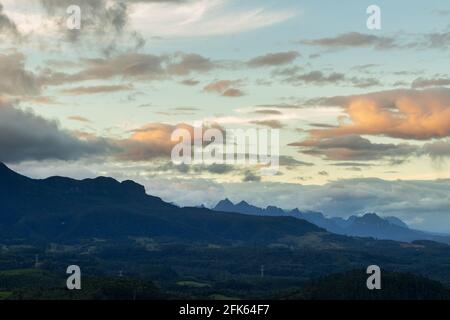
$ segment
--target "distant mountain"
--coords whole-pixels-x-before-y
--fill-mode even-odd
[[[288,216],[288,214],[283,210],[274,206],[269,206],[264,209],[251,205],[244,201],[239,202],[235,205],[228,199],[226,199],[221,201],[217,204],[213,210],[217,211],[228,212],[232,212],[252,215],[269,216]]]
[[[330,218],[326,217],[320,212],[308,211],[302,212],[298,209],[290,210],[285,210],[273,206],[269,206],[265,209],[253,206],[245,202],[245,208],[252,208],[244,210],[241,202],[235,206],[228,198],[219,202],[213,210],[220,211],[269,216],[291,216],[296,218],[305,220],[320,227],[325,229],[330,232],[342,235],[365,237],[372,237],[378,239],[382,239],[411,242],[417,240],[428,240],[441,242],[450,244],[450,236],[442,236],[422,231],[411,229],[401,220],[395,217],[381,217],[374,213],[368,213],[361,216],[357,216],[353,215],[346,219],[335,217]]]
[[[267,216],[291,216],[296,218],[305,220],[329,231],[335,233],[342,234],[344,225],[348,222],[341,218],[336,218],[328,219],[321,212],[308,211],[302,212],[298,209],[288,210],[284,210],[275,206],[269,206],[265,208],[261,208],[251,205],[244,201],[234,204],[228,199],[224,199],[217,204],[213,209],[214,211],[231,212],[254,215]]]
[[[384,217],[384,219],[388,221],[392,224],[402,227],[407,228],[409,228],[409,226],[401,220],[399,218],[395,217]]]
[[[268,243],[286,237],[299,237],[311,232],[326,232],[322,229],[306,221],[288,217],[259,217],[234,213],[224,213],[220,215],[206,208],[181,208],[163,201],[157,197],[147,195],[144,187],[132,181],[119,182],[111,178],[101,177],[93,179],[77,180],[61,177],[53,177],[41,180],[31,179],[16,173],[0,163],[0,240],[26,239],[28,241],[69,241],[90,238],[112,238],[144,236],[170,240],[179,240],[185,242],[202,242],[225,243],[231,242]],[[247,204],[242,203],[239,207],[245,209]]]

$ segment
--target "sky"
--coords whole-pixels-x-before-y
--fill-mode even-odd
[[[173,0],[0,0],[0,159],[18,172],[36,178],[58,175],[80,179],[106,175],[121,180],[132,179],[144,185],[148,193],[180,205],[212,205],[227,197],[236,202],[244,200],[259,206],[276,205],[286,209],[317,210],[329,216],[346,217],[373,211],[382,216],[397,216],[414,228],[450,233],[450,50],[450,4],[443,1],[365,1]],[[189,128],[198,123],[223,130],[252,128],[280,130],[280,169],[276,175],[262,175],[258,165],[203,164],[177,165],[171,161],[171,133],[178,128]],[[366,8],[376,4],[380,9],[380,29],[368,29]],[[69,30],[67,22],[71,15],[66,9],[72,5],[80,6],[81,12],[80,30]]]

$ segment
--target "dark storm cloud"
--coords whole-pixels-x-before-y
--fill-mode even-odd
[[[100,139],[90,140],[83,140],[79,139],[69,132],[60,128],[57,122],[45,119],[29,111],[25,111],[14,107],[7,103],[0,103],[0,161],[11,163],[32,160],[46,160],[50,159],[67,160],[76,160],[84,157],[98,155],[104,155],[113,149],[108,143]]]

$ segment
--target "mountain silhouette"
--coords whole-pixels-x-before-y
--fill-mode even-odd
[[[264,209],[249,204],[245,201],[240,202],[235,205],[228,199],[224,199],[217,204],[214,208],[215,211],[230,212],[235,212],[239,213],[252,215],[269,216],[287,216],[287,214],[281,209],[277,207],[273,206],[269,206]]]
[[[38,241],[68,241],[94,237],[101,238],[141,236],[188,241],[223,242],[232,242],[241,241],[251,243],[266,243],[288,236],[302,236],[310,232],[324,232],[326,231],[306,221],[288,217],[259,217],[234,213],[218,214],[206,208],[182,208],[165,202],[159,198],[146,194],[144,187],[132,181],[121,182],[107,177],[79,180],[62,177],[52,177],[45,179],[32,179],[21,175],[11,170],[5,164],[0,164],[0,239],[16,239],[23,238]]]
[[[374,213],[367,213],[361,216],[353,215],[346,219],[339,217],[327,218],[321,212],[309,211],[302,212],[298,209],[286,210],[273,206],[269,206],[265,209],[256,207],[245,202],[245,207],[241,202],[235,205],[228,199],[220,201],[213,210],[265,216],[291,216],[300,219],[305,220],[326,230],[333,233],[342,235],[364,237],[371,237],[377,239],[381,239],[411,242],[417,240],[430,240],[450,244],[450,236],[443,236],[423,231],[411,229],[401,220],[395,217],[381,217]]]

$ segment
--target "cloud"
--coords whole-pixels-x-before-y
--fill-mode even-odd
[[[277,120],[254,120],[256,121],[251,121],[251,123],[259,125],[266,126],[273,129],[280,129],[284,127],[284,125],[281,121]]]
[[[259,182],[261,181],[261,177],[252,172],[253,171],[248,170],[244,172],[244,176],[242,181],[245,182]]]
[[[289,83],[296,85],[307,84],[323,85],[328,84],[348,84],[358,88],[366,88],[381,85],[380,81],[374,78],[370,78],[350,77],[343,73],[338,72],[334,72],[327,74],[323,72],[318,70],[314,70],[306,73],[299,73],[300,69],[284,70],[275,72],[274,75],[285,76],[283,81]]]
[[[161,171],[165,172],[170,171],[174,171],[185,174],[190,173],[196,175],[200,173],[208,173],[220,175],[226,174],[231,172],[235,170],[234,166],[226,164],[221,164],[215,163],[210,165],[200,164],[193,164],[189,165],[185,164],[181,164],[177,165],[172,162],[167,162],[162,165],[156,167],[155,171]]]
[[[306,140],[298,142],[290,143],[289,146],[300,147],[300,151],[305,154],[324,158],[325,160],[344,161],[356,161],[379,160],[387,158],[391,160],[398,159],[404,159],[418,152],[418,147],[407,144],[399,144],[373,143],[369,140],[356,135],[341,136]]]
[[[292,83],[308,83],[319,84],[336,83],[344,81],[346,78],[343,73],[338,73],[334,72],[328,75],[325,74],[321,71],[313,71],[303,74],[297,74],[293,76],[286,78],[284,81]]]
[[[222,96],[227,97],[240,97],[244,95],[245,95],[244,92],[239,89],[234,88],[230,88],[226,90],[222,93]]]
[[[312,40],[304,40],[300,41],[300,43],[314,46],[318,46],[326,48],[338,48],[367,47],[376,49],[381,50],[398,48],[399,46],[396,42],[394,38],[377,36],[372,34],[366,34],[355,32],[350,32],[348,33],[341,34],[334,37],[316,39]]]
[[[166,76],[165,71],[162,65],[165,57],[148,54],[128,53],[109,58],[85,59],[81,61],[83,69],[76,73],[70,74],[55,72],[48,70],[41,76],[45,83],[53,85],[90,80],[104,80],[117,77],[139,79],[160,79]]]
[[[50,159],[69,160],[74,160],[97,155],[105,155],[114,149],[107,142],[101,139],[87,140],[80,140],[71,133],[60,128],[57,122],[48,120],[39,116],[29,111],[18,109],[8,104],[4,104],[0,106],[0,161],[11,163],[20,162],[30,160],[46,160]]]
[[[172,61],[167,67],[168,74],[179,75],[187,75],[193,72],[206,72],[211,70],[217,66],[209,59],[197,54],[176,53],[175,57],[176,61]]]
[[[127,91],[132,89],[132,86],[128,85],[106,85],[102,86],[79,87],[78,87],[66,89],[62,90],[63,93],[77,95],[97,94],[102,93],[109,93],[123,91]]]
[[[443,50],[447,49],[450,44],[450,32],[447,27],[447,30],[418,34],[410,36],[404,34],[393,37],[379,36],[371,34],[367,34],[356,32],[350,32],[338,35],[334,37],[321,38],[317,39],[301,40],[300,43],[305,45],[316,46],[332,50],[351,48],[370,48],[378,50],[407,49],[436,49]]]
[[[146,161],[159,158],[170,158],[173,147],[179,143],[179,141],[172,141],[171,137],[173,132],[178,129],[182,129],[187,130],[190,134],[191,139],[190,142],[191,145],[195,143],[194,127],[185,123],[180,123],[175,125],[163,123],[150,123],[130,131],[131,135],[127,138],[113,140],[114,144],[118,147],[119,151],[114,154],[114,157],[119,160],[130,161]],[[217,129],[223,132],[223,128],[215,124],[204,125],[202,129],[204,131],[209,128]],[[202,141],[203,145],[207,145],[207,141]]]
[[[272,109],[258,109],[253,112],[254,113],[258,114],[275,115],[282,115],[282,112],[278,110]]]
[[[94,45],[107,55],[120,50],[124,51],[125,47],[137,49],[145,45],[144,37],[140,31],[136,29],[133,23],[133,13],[135,13],[135,7],[143,6],[147,7],[171,5],[174,6],[183,5],[190,1],[176,0],[123,0],[119,1],[99,0],[39,0],[46,16],[40,18],[45,19],[45,23],[40,23],[41,30],[39,30],[41,34],[50,33],[66,42],[80,44],[88,46]],[[80,7],[82,15],[81,30],[69,30],[66,26],[66,20],[60,18],[68,16],[66,12],[68,6],[76,5]]]
[[[364,78],[352,77],[349,79],[352,84],[353,84],[354,87],[359,88],[366,88],[378,86],[381,86],[382,84],[378,79],[374,78]]]
[[[194,72],[207,72],[217,65],[208,59],[197,54],[183,53],[179,52],[172,55],[160,55],[133,53],[120,54],[112,57],[83,59],[80,62],[81,70],[72,74],[60,72],[55,72],[48,68],[41,72],[40,77],[42,83],[48,85],[57,85],[92,80],[107,80],[117,78],[122,79],[145,80],[160,80],[167,79],[173,76],[187,75]]]
[[[0,54],[0,95],[3,94],[15,96],[25,96],[36,95],[40,93],[41,87],[39,80],[35,74],[25,69],[25,56],[20,53],[15,52],[8,54]]]
[[[128,23],[127,3],[123,2],[109,2],[105,0],[40,0],[42,6],[45,10],[47,17],[57,29],[56,36],[62,35],[61,41],[74,42],[78,44],[95,42],[97,48],[102,47],[103,52],[108,53],[115,50],[117,40],[113,37],[117,37],[123,33]],[[73,5],[80,6],[82,19],[80,30],[67,28],[66,24],[66,20],[60,18],[68,16],[66,11],[68,7]],[[142,38],[136,38],[136,42],[135,47],[142,45]]]
[[[188,86],[195,86],[200,83],[198,80],[192,79],[186,79],[181,81],[181,84]]]
[[[4,8],[2,4],[0,2],[0,37],[5,35],[8,37],[12,37],[13,39],[17,39],[21,37],[21,35],[19,31],[18,30],[17,26],[14,21],[9,18],[4,12]]]
[[[213,164],[209,165],[203,166],[201,168],[209,172],[209,173],[218,174],[225,174],[233,171],[234,169],[234,167],[230,165],[224,164]],[[196,170],[197,166],[194,166],[194,171]]]
[[[282,155],[280,155],[279,158],[279,165],[281,166],[292,167],[290,168],[301,166],[314,166],[314,164],[312,163],[301,161],[298,160],[290,156]]]
[[[172,125],[161,123],[150,123],[132,131],[130,137],[116,142],[121,150],[116,156],[119,160],[136,161],[147,161],[151,159],[165,157],[170,157],[172,149],[179,142],[172,141],[171,136],[174,130],[179,129],[187,129],[193,138],[193,127],[186,124]]]
[[[422,35],[420,39],[415,43],[411,45],[420,49],[423,48],[447,50],[450,45],[450,33],[449,29],[441,32],[435,32],[429,33]]]
[[[343,167],[341,166],[348,167],[370,167],[374,165],[370,163],[354,162],[337,162],[339,163],[335,163],[331,164],[334,166],[338,166]]]
[[[223,0],[196,0],[194,1],[186,1],[177,5],[176,7],[167,3],[155,4],[141,4],[134,6],[130,12],[130,24],[133,29],[137,30],[148,37],[156,36],[165,38],[186,37],[196,37],[215,36],[240,33],[262,28],[283,22],[295,16],[297,12],[293,10],[266,8],[259,5],[250,7],[246,6],[235,6],[233,1]]]
[[[92,122],[88,119],[84,117],[80,116],[71,116],[67,118],[70,120],[76,121],[80,122],[88,123]]]
[[[436,87],[440,87],[449,86],[450,84],[450,78],[437,78],[429,79],[420,77],[416,79],[412,82],[411,87],[415,89],[417,88]]]
[[[240,81],[222,80],[218,80],[212,82],[204,87],[203,90],[206,92],[213,93],[217,93],[225,97],[239,97],[244,95],[244,92],[234,87],[235,86],[240,84]]]
[[[433,13],[440,16],[446,16],[450,15],[450,10],[439,9],[435,9],[434,11],[433,9]]]
[[[428,143],[423,146],[423,150],[421,151],[425,154],[428,154],[431,158],[436,159],[441,159],[445,158],[450,157],[450,140],[443,140],[441,141],[437,141],[432,143]]]
[[[47,41],[57,40],[66,43],[80,46],[96,48],[107,54],[114,52],[125,52],[131,49],[142,48],[145,44],[145,39],[162,39],[178,37],[198,37],[240,33],[273,25],[287,20],[298,14],[294,10],[266,8],[258,3],[250,6],[235,6],[233,1],[225,0],[56,0],[35,0],[32,14],[26,16],[20,12],[16,14],[25,29]],[[81,30],[67,30],[66,25],[67,9],[71,4],[80,6],[82,13],[82,21]],[[30,8],[30,0],[3,0],[8,2],[8,8],[18,5],[22,8]],[[26,25],[31,15],[32,27]]]
[[[256,67],[276,66],[288,64],[296,60],[300,55],[297,51],[290,51],[288,52],[270,53],[265,55],[256,57],[248,61],[247,64],[248,66],[258,68]]]
[[[350,135],[372,135],[406,139],[425,140],[433,138],[442,138],[450,135],[450,89],[441,88],[439,89],[417,90],[394,90],[342,97],[325,98],[317,102],[329,105],[337,105],[344,108],[347,118],[342,120],[338,127],[334,128],[313,129],[309,131],[313,138],[323,138]]]

